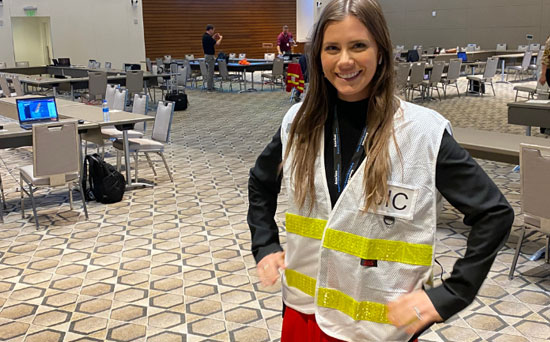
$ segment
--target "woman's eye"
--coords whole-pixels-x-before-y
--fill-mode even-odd
[[[330,45],[325,47],[325,51],[336,51],[339,49],[335,46]]]
[[[365,43],[356,43],[352,46],[356,49],[363,49],[367,47]]]

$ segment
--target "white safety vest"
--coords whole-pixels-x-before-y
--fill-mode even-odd
[[[361,210],[365,205],[363,179],[365,159],[352,177],[332,209],[324,164],[324,137],[322,137],[315,164],[315,200],[311,209],[306,205],[300,211],[293,200],[294,189],[291,171],[292,152],[286,161],[283,169],[289,207],[286,216],[287,241],[286,262],[287,268],[283,277],[283,299],[286,305],[304,314],[315,314],[318,325],[328,335],[347,341],[407,341],[412,337],[388,322],[386,304],[402,295],[418,289],[431,281],[438,203],[440,197],[435,184],[435,171],[437,158],[444,130],[450,130],[450,123],[439,114],[429,109],[401,101],[394,120],[395,133],[400,155],[391,139],[390,148],[391,172],[388,179],[389,189],[388,202],[366,213]],[[291,125],[300,103],[290,109],[284,118],[281,129],[282,151],[285,152]]]

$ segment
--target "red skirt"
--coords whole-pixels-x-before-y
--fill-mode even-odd
[[[317,324],[315,319],[315,315],[309,315],[301,313],[287,306],[284,313],[281,338],[281,342],[345,342],[343,341],[329,336],[322,331]]]

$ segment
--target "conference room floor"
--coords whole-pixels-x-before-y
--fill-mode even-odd
[[[0,340],[17,341],[278,341],[282,329],[280,283],[268,288],[260,287],[250,249],[250,234],[246,221],[248,172],[258,155],[276,131],[285,112],[290,106],[289,95],[279,90],[245,94],[229,93],[209,93],[189,89],[190,108],[175,113],[170,142],[165,153],[174,176],[172,184],[161,163],[157,163],[158,176],[154,177],[144,158],[140,163],[140,178],[157,183],[154,187],[126,192],[122,202],[108,205],[89,202],[89,222],[80,211],[79,195],[75,195],[75,210],[70,212],[66,190],[39,191],[37,202],[42,229],[37,231],[31,218],[20,219],[17,167],[33,162],[30,148],[0,150],[0,170],[8,200],[8,209],[0,231]],[[435,325],[421,337],[420,341],[547,341],[550,331],[550,268],[541,261],[528,261],[527,257],[544,245],[544,239],[539,233],[529,237],[524,245],[514,280],[510,282],[507,277],[521,223],[519,174],[512,171],[513,165],[479,160],[480,164],[505,194],[516,211],[514,231],[498,257],[478,296],[472,305],[445,323]],[[524,134],[524,127],[507,125],[506,103],[514,100],[511,84],[495,84],[497,96],[457,98],[452,89],[448,99],[423,104],[439,111],[457,126]],[[445,202],[437,233],[437,258],[448,275],[455,260],[464,254],[469,229],[462,223],[460,214]],[[282,226],[286,202],[284,188],[278,202],[277,221]],[[281,227],[281,240],[285,242],[285,233]]]

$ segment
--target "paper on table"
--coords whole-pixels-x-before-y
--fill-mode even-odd
[[[535,99],[526,101],[526,103],[537,104],[550,104],[550,100],[533,100]]]

